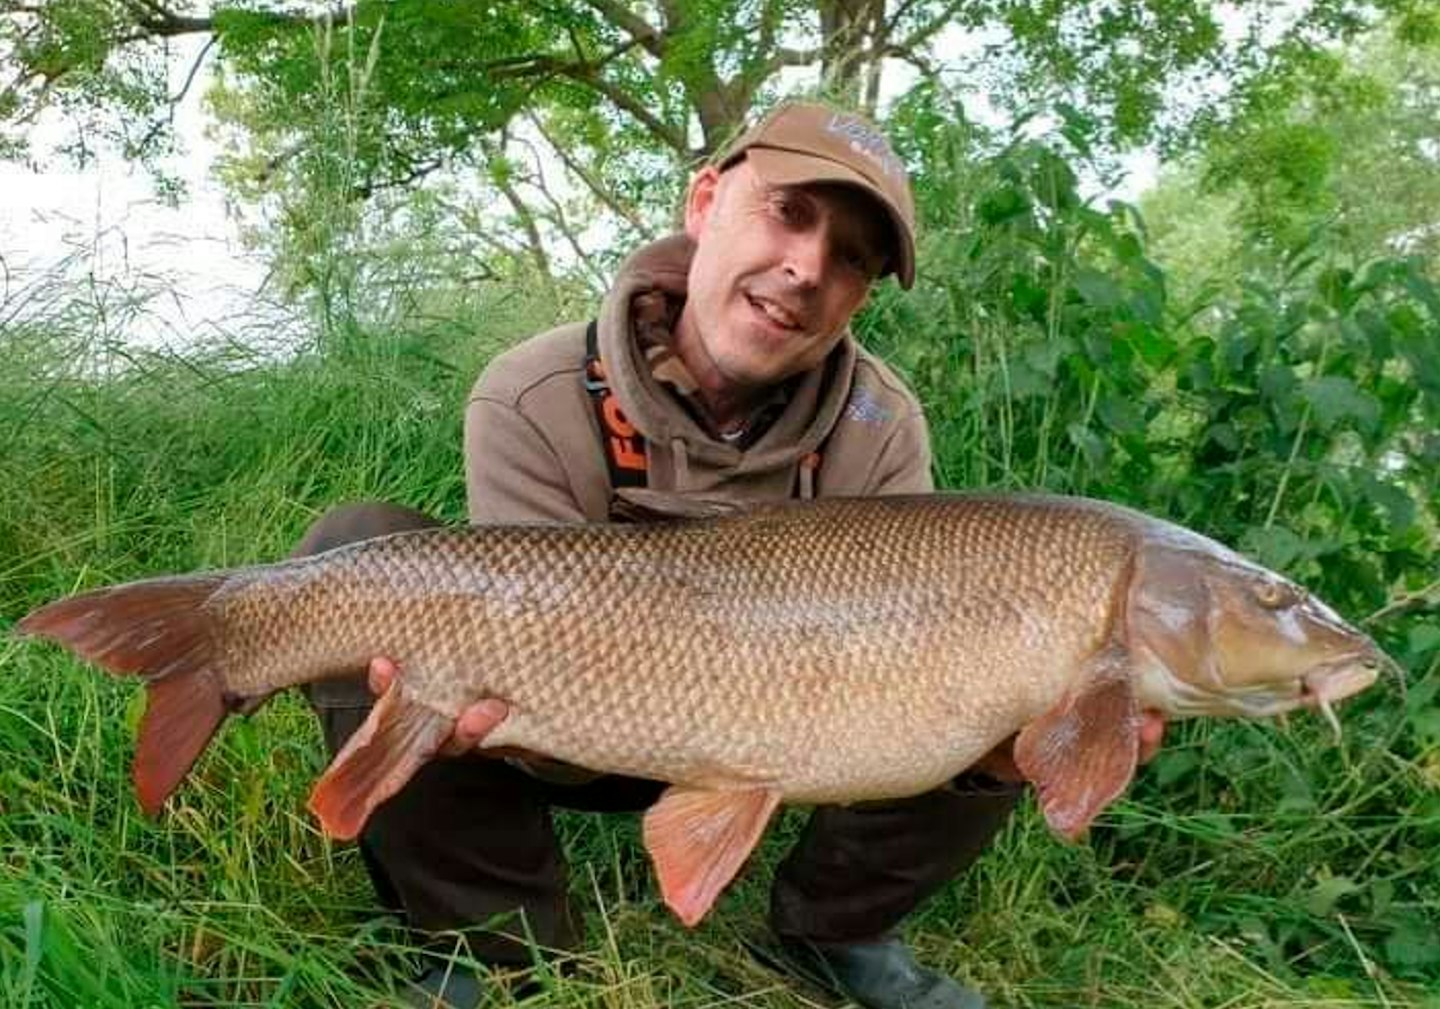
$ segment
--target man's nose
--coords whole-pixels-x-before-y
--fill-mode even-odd
[[[790,236],[785,263],[785,271],[788,277],[799,286],[813,287],[818,285],[824,275],[828,253],[828,245],[824,229],[815,228]]]

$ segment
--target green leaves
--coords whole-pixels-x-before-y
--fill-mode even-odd
[[[1404,918],[1396,925],[1385,940],[1383,946],[1387,958],[1399,966],[1414,969],[1425,969],[1440,966],[1440,938],[1433,926],[1418,915],[1412,915]]]
[[[1379,409],[1374,398],[1360,391],[1351,379],[1336,375],[1327,375],[1304,382],[1300,388],[1304,399],[1313,409],[1313,413],[1321,429],[1329,429],[1348,421],[1353,421],[1359,426],[1372,431],[1378,419]]]
[[[1327,917],[1334,913],[1339,903],[1344,899],[1362,891],[1363,887],[1350,877],[1342,875],[1321,877],[1302,899],[1302,905],[1307,912],[1318,917]]]

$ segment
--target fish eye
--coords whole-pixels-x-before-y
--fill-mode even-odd
[[[1301,597],[1298,591],[1286,583],[1275,581],[1258,582],[1253,588],[1253,594],[1257,603],[1267,609],[1280,609],[1292,606],[1299,602]]]

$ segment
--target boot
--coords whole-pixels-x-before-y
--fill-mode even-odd
[[[777,952],[781,968],[806,980],[829,992],[849,999],[866,1009],[986,1009],[987,1002],[980,994],[945,975],[920,965],[909,948],[895,937],[872,942],[821,944],[801,939],[780,937]]]

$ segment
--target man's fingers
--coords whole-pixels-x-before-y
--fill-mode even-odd
[[[1162,743],[1165,730],[1165,723],[1164,716],[1157,711],[1147,710],[1142,713],[1142,719],[1139,731],[1139,752],[1138,759],[1141,764],[1148,763],[1157,753]]]
[[[476,702],[464,710],[457,721],[451,738],[442,751],[449,755],[460,755],[474,748],[508,716],[508,705],[495,697]]]
[[[473,749],[498,725],[508,716],[508,704],[497,698],[489,698],[476,702],[465,709],[457,720],[452,735],[442,748],[441,753],[451,756],[461,755]],[[400,671],[397,662],[386,657],[378,656],[370,661],[367,677],[369,689],[377,696],[382,695],[393,686]]]
[[[386,692],[393,683],[395,677],[398,673],[398,665],[392,660],[385,657],[376,657],[371,660],[368,670],[368,685],[372,693],[378,696]]]

